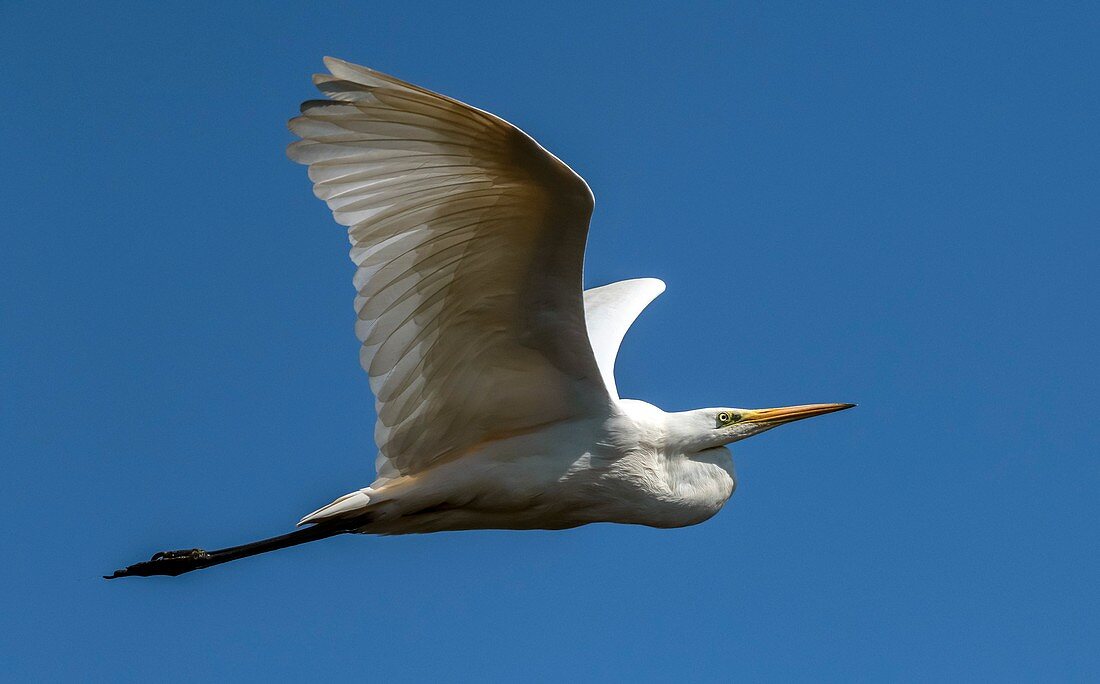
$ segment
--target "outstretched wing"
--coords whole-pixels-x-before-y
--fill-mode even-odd
[[[582,299],[582,260],[593,200],[585,181],[519,129],[493,115],[378,72],[328,57],[329,75],[315,75],[314,84],[332,100],[307,101],[289,127],[302,139],[287,150],[291,159],[308,165],[316,195],[327,203],[338,223],[348,226],[356,272],[357,334],[362,343],[361,360],[376,398],[379,480],[418,472],[442,460],[457,457],[484,442],[532,430],[547,424],[607,410],[610,400],[589,345]]]
[[[619,398],[615,382],[614,367],[619,347],[628,329],[645,307],[665,290],[665,285],[661,280],[653,278],[639,278],[612,283],[584,291],[584,303],[588,334],[593,352],[608,393],[615,399]]]

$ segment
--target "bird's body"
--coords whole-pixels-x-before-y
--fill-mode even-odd
[[[325,59],[331,73],[314,76],[314,83],[330,99],[307,101],[289,127],[302,139],[289,147],[290,157],[308,166],[316,195],[327,203],[337,222],[347,226],[356,270],[356,332],[361,342],[360,358],[376,398],[377,477],[370,486],[351,492],[301,519],[304,530],[220,551],[165,552],[113,575],[175,574],[345,532],[399,534],[471,529],[562,529],[600,521],[674,528],[703,522],[720,510],[736,488],[733,461],[725,445],[790,421],[847,408],[849,404],[817,404],[758,410],[719,408],[667,413],[647,403],[619,398],[613,371],[618,348],[633,320],[665,287],[659,279],[641,278],[583,290],[582,263],[594,196],[580,176],[519,129],[489,113],[375,71],[338,60]]]
[[[606,416],[559,423],[540,430],[489,442],[481,448],[416,475],[399,477],[380,486],[356,492],[335,503],[341,516],[364,515],[366,522],[357,532],[396,534],[468,529],[563,529],[595,522],[631,523],[659,527],[678,527],[699,523],[714,515],[733,493],[736,483],[730,452],[722,446],[688,454],[668,443],[667,414],[644,402],[625,400]],[[327,509],[323,509],[305,521],[324,521]]]

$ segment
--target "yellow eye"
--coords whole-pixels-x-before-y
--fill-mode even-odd
[[[719,427],[738,422],[742,417],[740,414],[724,411],[717,414],[717,419]]]

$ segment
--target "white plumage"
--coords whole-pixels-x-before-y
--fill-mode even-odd
[[[676,421],[688,420],[643,403],[619,400],[613,372],[617,350],[630,324],[665,287],[661,280],[640,278],[582,291],[583,252],[593,200],[585,181],[519,129],[493,115],[369,69],[326,58],[331,75],[315,75],[314,82],[331,100],[306,102],[290,128],[303,139],[289,147],[290,157],[308,165],[316,195],[327,203],[338,223],[348,226],[355,264],[361,358],[377,400],[377,481],[302,518],[302,523],[365,517],[365,532],[402,532],[475,527],[562,527],[600,520],[667,526],[699,522],[717,511],[735,488],[732,461],[723,446],[733,434],[720,430],[716,409],[703,411],[700,444],[677,444]]]
[[[585,333],[581,288],[583,250],[593,201],[585,182],[518,129],[494,116],[364,68],[328,58],[331,75],[315,75],[315,84],[333,100],[306,102],[289,127],[303,139],[289,147],[289,156],[308,165],[316,195],[327,202],[336,221],[348,227],[356,273],[357,334],[362,343],[361,360],[377,400],[378,475],[382,480],[417,473],[489,439],[599,410],[607,401]]]
[[[628,329],[644,308],[665,290],[665,284],[657,278],[638,278],[589,289],[583,292],[585,319],[589,341],[605,386],[612,399],[619,400],[614,374],[615,362],[619,347]]]
[[[302,139],[289,147],[289,157],[308,166],[315,191],[350,235],[361,362],[376,398],[377,477],[371,485],[346,495],[300,520],[311,527],[280,537],[213,552],[193,550],[162,553],[113,575],[175,574],[347,531],[392,534],[478,528],[563,528],[601,521],[672,527],[698,523],[717,513],[737,485],[727,444],[786,422],[847,408],[849,404],[819,404],[760,410],[723,408],[667,413],[647,403],[619,398],[613,371],[619,345],[633,320],[665,287],[659,279],[634,279],[582,291],[582,266],[593,197],[585,181],[520,130],[491,114],[367,68],[326,58],[330,74],[314,76],[314,83],[330,99],[305,102],[289,128]]]

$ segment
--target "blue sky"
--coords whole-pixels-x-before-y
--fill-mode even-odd
[[[13,679],[181,680],[190,677],[407,680],[558,679],[1082,679],[1100,676],[1099,403],[1096,366],[1100,192],[1099,9],[1086,3],[756,3],[618,8],[591,2],[536,8],[504,3],[465,8],[399,3],[113,5],[32,3],[0,6],[3,274],[0,296],[0,424],[3,464],[2,662]],[[586,177],[598,198],[586,263],[588,284],[655,275],[670,286],[627,337],[617,370],[621,392],[672,409],[855,400],[859,409],[790,426],[735,446],[741,486],[725,510],[705,525],[673,531],[601,525],[562,532],[471,532],[397,538],[339,538],[178,578],[106,583],[98,575],[163,548],[224,546],[285,531],[305,512],[371,480],[373,404],[357,361],[346,237],[311,193],[304,170],[285,158],[286,126],[326,53],[366,64],[491,110],[520,125]]]

